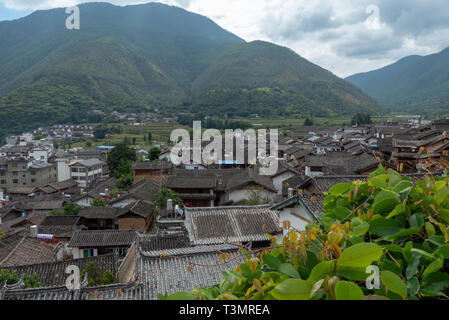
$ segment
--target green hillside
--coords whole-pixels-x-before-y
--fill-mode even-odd
[[[290,115],[295,114],[311,114],[315,116],[331,116],[345,114],[353,114],[358,112],[375,113],[381,111],[375,102],[349,83],[337,77],[328,71],[304,59],[290,49],[261,41],[235,45],[230,48],[193,83],[192,89],[195,95],[193,107],[197,109],[215,110],[245,116],[253,113]]]
[[[246,44],[244,40],[221,28],[210,19],[178,8],[157,3],[120,7],[104,3],[80,4],[81,30],[68,30],[64,27],[67,16],[64,9],[37,11],[22,19],[0,23],[0,114],[3,120],[0,130],[0,136],[32,129],[47,124],[85,121],[91,109],[130,111],[151,110],[155,108],[168,112],[188,108],[194,112],[203,111],[212,115],[223,112],[237,116],[255,113],[267,116],[274,114],[313,114],[326,116],[336,114],[352,114],[358,112],[376,113],[380,110],[373,101],[350,84],[300,57],[289,49],[262,42]]]
[[[347,78],[347,80],[360,88],[382,105],[395,110],[425,113],[449,112],[449,48],[448,48],[439,53],[426,56],[413,56],[407,57],[393,64],[380,69],[365,73],[357,74]]]

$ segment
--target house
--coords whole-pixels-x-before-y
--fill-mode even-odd
[[[257,192],[260,198],[269,202],[274,201],[278,192],[276,189],[270,176],[260,175],[258,168],[248,168],[242,170],[228,179],[225,188],[225,203],[237,204],[246,202],[251,196],[251,192]]]
[[[45,234],[54,235],[57,241],[63,242],[67,242],[72,238],[73,233],[83,228],[79,223],[81,218],[78,216],[48,216],[38,225],[38,233]]]
[[[299,174],[299,172],[294,168],[284,161],[279,161],[278,164],[278,169],[276,173],[277,174],[272,175],[271,178],[274,187],[277,191],[277,195],[282,195],[282,186],[284,181]]]
[[[279,211],[279,218],[281,225],[286,221],[288,221],[291,228],[298,231],[303,231],[308,224],[314,222],[320,223],[317,213],[323,213],[323,205],[324,195],[321,193],[310,193],[308,194],[296,194],[289,198],[271,207],[271,210]],[[278,236],[278,241],[282,241],[282,238],[290,231],[287,229],[283,229],[283,234]]]
[[[79,190],[77,182],[71,179],[69,179],[64,181],[52,183],[39,188],[34,189],[34,194],[37,196],[45,196],[51,194],[59,193],[63,193],[68,194],[73,193]]]
[[[306,175],[311,177],[327,175],[358,175],[371,173],[377,169],[381,160],[376,158],[370,154],[366,154],[354,155],[349,152],[329,152],[323,155],[311,155],[307,156],[304,165]]]
[[[87,188],[91,186],[94,181],[102,177],[103,167],[103,162],[97,159],[91,159],[87,160],[76,161],[69,166],[71,174],[71,179],[77,182],[81,188]]]
[[[57,254],[60,247],[60,243],[48,243],[31,236],[28,232],[24,231],[19,238],[13,238],[16,240],[13,246],[9,247],[9,253],[5,256],[3,253],[3,259],[0,258],[0,267],[11,267],[34,264],[50,262],[56,260]],[[8,239],[2,239],[2,241],[8,241]],[[0,257],[2,257],[1,253]]]
[[[135,231],[123,230],[81,230],[74,233],[68,245],[69,248],[71,248],[74,259],[92,257],[115,252],[124,257],[128,248],[136,241],[137,234]]]
[[[33,162],[24,158],[5,158],[0,163],[0,188],[6,189],[7,192],[10,188],[25,187],[36,187],[50,183],[55,182],[57,178],[55,165],[41,162]]]
[[[259,206],[247,206],[204,208],[186,208],[185,214],[186,216],[185,224],[192,245],[205,245],[231,243],[237,243],[250,244],[254,247],[263,247],[270,244],[270,241],[266,234],[278,235],[281,232],[279,224],[279,213],[270,209],[270,205],[261,205]]]
[[[56,200],[25,201],[16,205],[19,210],[23,210],[27,217],[44,216],[52,214],[53,211],[56,210],[62,211],[67,201],[62,200],[54,199]]]
[[[159,185],[165,184],[168,175],[172,172],[173,166],[172,162],[166,161],[156,161],[154,162],[137,162],[133,164],[134,178],[134,183],[137,183],[145,179],[152,181]]]
[[[138,200],[123,207],[85,207],[81,208],[77,215],[81,217],[81,223],[90,230],[137,230],[140,232],[146,232],[150,226],[154,218],[154,205],[150,202],[142,200]]]
[[[178,194],[183,201],[186,207],[214,207],[216,198],[215,190],[217,186],[216,175],[206,173],[201,175],[198,170],[198,174],[183,174],[179,172],[181,174],[174,174],[169,176],[167,181],[164,187],[171,189]],[[183,171],[189,171],[188,169]]]

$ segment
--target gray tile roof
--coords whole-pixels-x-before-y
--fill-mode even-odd
[[[87,258],[61,261],[27,265],[9,267],[5,268],[0,267],[0,270],[4,269],[11,270],[17,270],[19,277],[23,278],[23,275],[30,275],[37,273],[40,281],[44,287],[59,286],[64,286],[67,276],[65,272],[66,268],[70,265],[78,266],[81,272],[86,267],[88,263],[93,262],[99,272],[103,274],[106,271],[110,271],[115,274],[117,270],[118,259],[116,255],[111,254]]]
[[[260,206],[219,207],[209,208],[186,208],[186,225],[192,245],[200,245],[217,244],[256,241],[264,241],[268,240],[265,234],[276,234],[279,230],[279,215],[277,212],[270,210],[270,205],[264,205]]]
[[[74,233],[69,244],[69,247],[93,248],[102,247],[127,247],[131,246],[136,239],[137,235],[136,231],[120,230],[82,230]]]
[[[230,246],[218,246],[214,247],[209,246],[205,247],[199,247],[152,252],[147,253],[142,251],[139,256],[137,266],[138,279],[140,283],[144,283],[145,298],[156,301],[158,294],[170,294],[180,291],[191,291],[200,287],[209,287],[220,283],[223,278],[222,271],[234,269],[244,261],[244,257],[237,253],[237,248]],[[226,262],[220,261],[219,257],[223,252],[229,255]]]

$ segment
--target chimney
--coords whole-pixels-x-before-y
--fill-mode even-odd
[[[289,198],[293,197],[294,189],[293,188],[289,188],[288,191],[288,198]]]
[[[32,225],[30,228],[30,235],[32,238],[36,238],[38,233],[38,226],[36,225]]]
[[[169,213],[173,213],[173,201],[172,199],[168,199],[167,202],[167,212]]]

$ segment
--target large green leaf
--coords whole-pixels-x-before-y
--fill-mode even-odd
[[[407,279],[411,279],[412,278],[417,274],[419,270],[418,268],[420,264],[421,255],[414,253],[410,263],[408,265],[406,269],[406,275]]]
[[[343,281],[339,281],[336,286],[335,288],[336,300],[364,300],[364,295],[362,291],[359,286],[355,283],[353,282]]]
[[[438,271],[442,268],[444,263],[443,259],[436,259],[425,269],[423,273],[423,277],[427,276],[428,274],[433,273]]]
[[[378,260],[382,255],[383,251],[381,247],[373,243],[359,243],[344,250],[343,252],[337,261],[337,270],[340,274],[346,278],[353,280],[361,281],[366,279],[367,275],[365,272],[366,268],[374,261]]]
[[[391,291],[401,296],[402,297],[407,297],[407,292],[408,292],[406,284],[405,284],[399,276],[394,273],[390,271],[382,271],[381,274],[381,280],[384,285]]]
[[[374,200],[373,207],[374,213],[379,214],[390,212],[399,204],[400,200],[400,199],[399,195],[396,196],[390,192],[384,190],[380,192],[379,193]]]
[[[318,264],[314,267],[309,277],[308,282],[313,285],[314,284],[318,281],[322,279],[326,276],[333,276],[334,274],[335,265],[336,261],[335,260],[333,261],[325,261]]]
[[[370,223],[371,228],[371,232],[381,237],[385,237],[396,234],[402,230],[403,228],[401,225],[394,220],[381,218],[373,219]]]
[[[312,287],[307,281],[298,279],[287,279],[278,285],[270,292],[273,297],[278,300],[309,300]]]
[[[353,236],[362,236],[370,229],[370,225],[365,221],[357,217],[356,217],[351,220],[350,228],[351,232],[350,235]]]
[[[281,261],[273,256],[269,254],[266,254],[262,256],[264,263],[270,267],[274,269],[278,269],[281,264]]]
[[[297,269],[292,264],[286,263],[284,263],[279,266],[279,272],[284,274],[290,277],[295,278],[301,278]]]
[[[335,185],[329,189],[329,193],[335,195],[341,195],[350,190],[351,184],[347,183],[340,183]]]
[[[408,228],[410,229],[406,229],[402,230],[395,234],[385,237],[385,240],[391,240],[395,241],[401,238],[407,237],[412,235],[417,234],[421,231],[420,230],[419,228]]]

